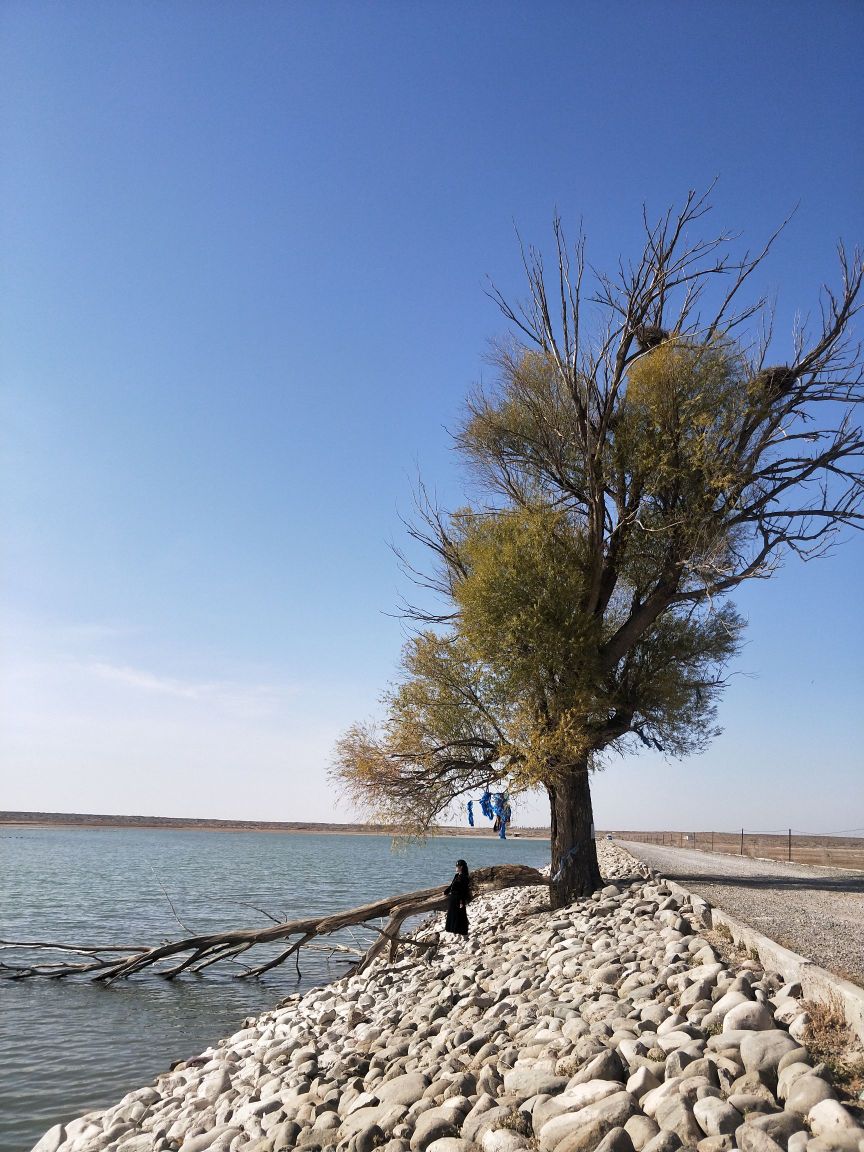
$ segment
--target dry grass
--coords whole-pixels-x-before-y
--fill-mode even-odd
[[[580,1071],[585,1061],[573,1056],[568,1057],[564,1057],[556,1063],[556,1075],[562,1076],[571,1077]]]
[[[512,1131],[517,1134],[527,1138],[533,1137],[533,1126],[532,1117],[530,1112],[514,1109],[501,1119],[498,1123],[498,1127]]]
[[[802,1000],[801,1005],[810,1017],[803,1040],[811,1055],[823,1063],[828,1070],[833,1084],[848,1105],[852,1102],[859,1110],[861,1106],[861,1095],[864,1090],[864,1053],[846,1021],[843,1003],[838,994],[831,992],[822,1000]]]

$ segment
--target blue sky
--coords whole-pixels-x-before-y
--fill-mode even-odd
[[[2,696],[0,700],[1,808],[281,819],[350,819],[324,776],[333,740],[351,722],[374,713],[378,694],[395,672],[403,632],[391,613],[403,584],[387,541],[399,543],[417,469],[447,504],[459,501],[463,481],[447,435],[503,321],[484,292],[488,275],[512,298],[523,292],[514,223],[526,239],[546,247],[556,207],[573,233],[582,219],[592,260],[602,267],[635,250],[642,201],[653,216],[718,176],[711,230],[737,230],[755,246],[798,204],[797,212],[765,268],[761,285],[776,295],[779,350],[797,312],[816,309],[818,284],[835,276],[834,244],[862,242],[861,68],[864,10],[858,3],[619,3],[53,3],[8,1],[0,15],[0,230],[2,234]],[[597,823],[619,827],[788,827],[825,832],[864,826],[860,581],[864,544],[858,536],[818,565],[789,561],[778,577],[737,597],[751,627],[720,716],[726,731],[706,755],[675,766],[645,755],[615,762],[594,783]],[[544,803],[524,801],[520,818],[545,822]]]

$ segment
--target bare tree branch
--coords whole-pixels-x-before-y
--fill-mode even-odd
[[[106,984],[147,971],[169,981],[188,971],[199,972],[218,963],[229,961],[254,948],[291,940],[287,948],[239,974],[239,978],[259,978],[320,938],[356,926],[373,927],[372,922],[384,916],[388,918],[383,929],[376,929],[379,938],[360,956],[355,971],[364,972],[388,946],[392,962],[403,942],[422,950],[433,945],[398,935],[403,922],[410,917],[444,909],[447,901],[441,886],[393,896],[338,913],[283,922],[263,929],[243,929],[184,938],[148,947],[119,945],[77,945],[46,941],[0,941],[0,951],[16,953],[48,953],[58,956],[84,956],[89,959],[78,963],[65,959],[43,961],[24,957],[0,961],[0,978],[19,980],[40,977],[56,979],[84,976]],[[521,865],[500,865],[476,870],[471,877],[477,893],[519,886],[548,884],[548,879],[535,869]],[[334,941],[329,946],[333,951],[358,952]]]

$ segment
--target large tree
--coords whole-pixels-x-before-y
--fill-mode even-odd
[[[422,496],[410,534],[432,551],[433,569],[415,575],[442,598],[435,610],[409,609],[421,626],[405,647],[402,679],[386,694],[381,724],[353,726],[338,744],[334,769],[355,799],[393,822],[427,827],[458,797],[492,783],[547,789],[551,805],[553,900],[557,905],[593,890],[599,882],[588,776],[605,752],[638,741],[677,756],[701,749],[715,732],[716,703],[742,624],[726,597],[741,581],[768,577],[790,551],[806,559],[824,555],[842,528],[864,522],[864,440],[856,409],[863,399],[861,348],[850,340],[850,323],[860,306],[862,260],[840,248],[841,287],[823,290],[817,330],[795,329],[786,364],[767,365],[774,344],[766,299],[741,301],[770,244],[753,256],[733,259],[727,238],[691,239],[707,209],[705,199],[690,195],[681,210],[646,228],[641,257],[610,275],[587,273],[581,238],[571,255],[556,219],[556,269],[550,284],[538,252],[523,254],[530,298],[517,307],[492,290],[512,329],[495,351],[496,382],[472,395],[456,442],[477,478],[470,505],[446,514]],[[594,324],[586,334],[586,301]]]

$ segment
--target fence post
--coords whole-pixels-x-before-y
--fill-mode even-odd
[[[713,854],[714,848],[714,833],[712,830],[711,835],[711,851]]]
[[[739,855],[743,856],[744,852],[744,831],[743,827],[741,831],[740,842],[740,846]]]
[[[694,850],[696,848],[697,840],[697,833],[693,832],[693,846]]]
[[[791,827],[788,831],[788,861],[791,862],[792,860],[792,838]]]

